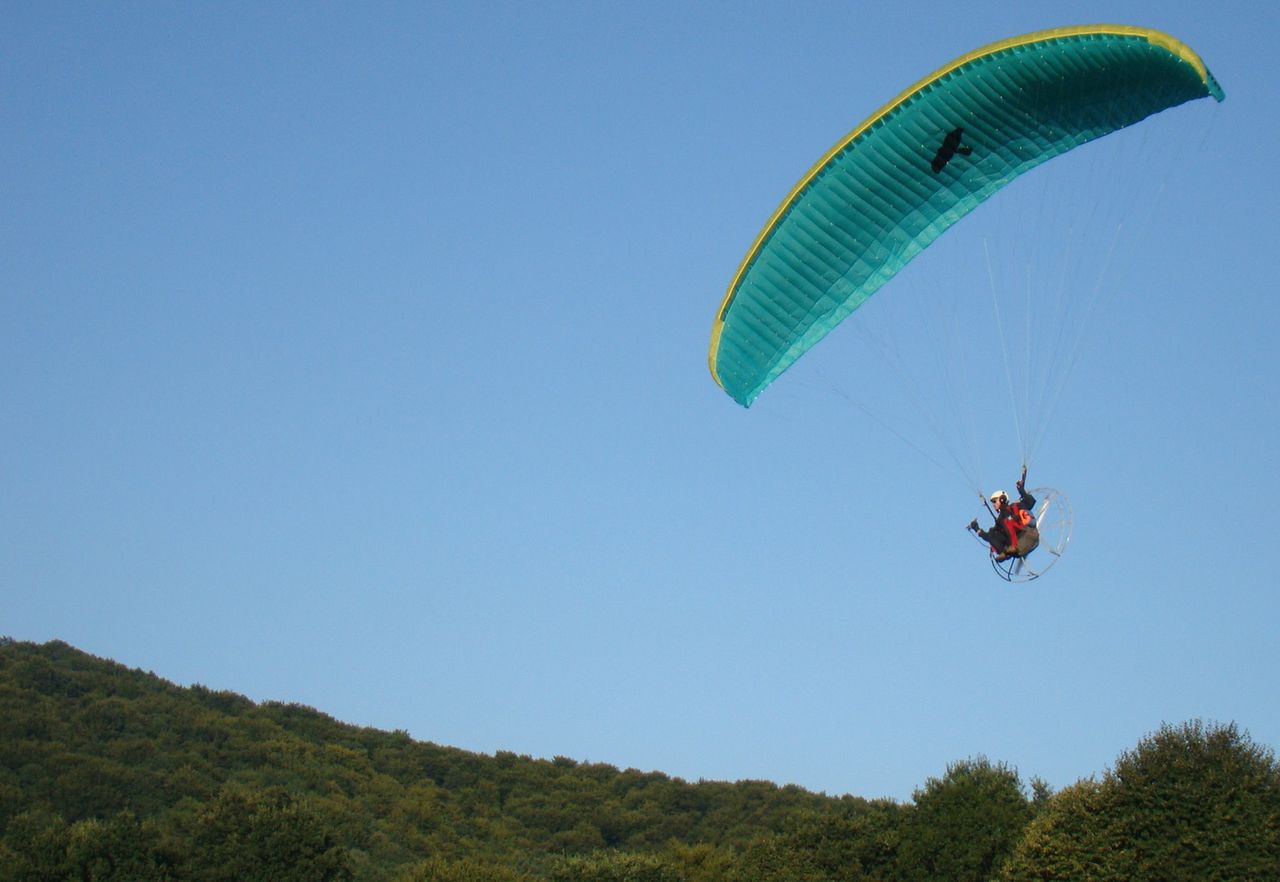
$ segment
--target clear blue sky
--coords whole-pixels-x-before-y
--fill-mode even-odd
[[[1263,744],[1280,745],[1280,612],[1271,508],[1280,494],[1276,277],[1279,13],[1265,4],[1119,3],[466,3],[378,4],[4,3],[0,64],[0,633],[37,642],[55,638],[179,682],[312,705],[341,719],[476,751],[559,755],[699,779],[766,779],[828,792],[903,798],[950,762],[981,753],[1060,787],[1097,772],[1166,720],[1234,720]],[[1032,478],[1070,493],[1077,523],[1067,557],[1045,580],[1015,589],[998,580],[962,526],[976,512],[967,489],[877,422],[812,381],[815,369],[849,395],[889,381],[852,365],[856,336],[834,337],[744,411],[714,386],[705,364],[711,318],[740,259],[775,205],[823,150],[902,88],[964,51],[1019,32],[1101,20],[1168,30],[1198,49],[1229,95],[1172,172],[1151,236],[1122,254],[1129,283],[1087,325],[1080,361],[1034,462]],[[989,305],[989,281],[958,258],[945,283]],[[1017,454],[991,460],[984,481],[1012,483]],[[986,331],[973,331],[973,349],[994,358]]]

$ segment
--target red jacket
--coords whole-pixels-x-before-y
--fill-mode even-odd
[[[999,518],[999,524],[1009,536],[1009,546],[1017,546],[1018,536],[1025,528],[1033,523],[1033,516],[1031,510],[1019,502],[1009,504],[1006,514]]]
[[[1034,525],[1034,517],[1032,513],[1036,502],[1035,498],[1023,488],[1019,488],[1020,497],[1018,501],[1010,503],[1003,513],[996,513],[996,526],[990,531],[979,534],[990,543],[992,550],[998,553],[1004,552],[1007,547],[1016,546],[1019,534],[1028,526]],[[997,548],[994,534],[1002,529],[1009,539],[1004,548]]]

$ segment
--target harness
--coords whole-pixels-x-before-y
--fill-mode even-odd
[[[1033,517],[1031,512],[1019,503],[1011,503],[1008,507],[1008,514],[998,518],[998,527],[1006,530],[1010,535],[1010,544],[1016,544],[1020,535],[1033,523]]]

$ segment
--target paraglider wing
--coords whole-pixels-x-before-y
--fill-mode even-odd
[[[1126,26],[1092,25],[1044,31],[992,44],[953,61],[885,105],[832,148],[801,180],[770,219],[738,269],[715,317],[709,355],[712,377],[739,403],[748,407],[761,391],[955,222],[1017,176],[1066,151],[1189,100],[1211,96],[1220,101],[1224,94],[1199,57],[1188,46],[1161,32]]]

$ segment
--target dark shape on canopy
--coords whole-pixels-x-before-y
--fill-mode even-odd
[[[1020,174],[1075,147],[1187,101],[1209,96],[1221,101],[1224,94],[1197,54],[1183,43],[1158,31],[1120,25],[1090,25],[1044,31],[991,44],[957,59],[916,84],[876,112],[819,160],[770,218],[735,274],[714,321],[708,361],[714,379],[739,403],[747,407],[765,387],[959,219]]]
[[[936,174],[940,173],[957,153],[963,156],[968,156],[972,154],[972,148],[961,144],[964,128],[958,127],[947,134],[932,161],[931,166],[932,171]]]

